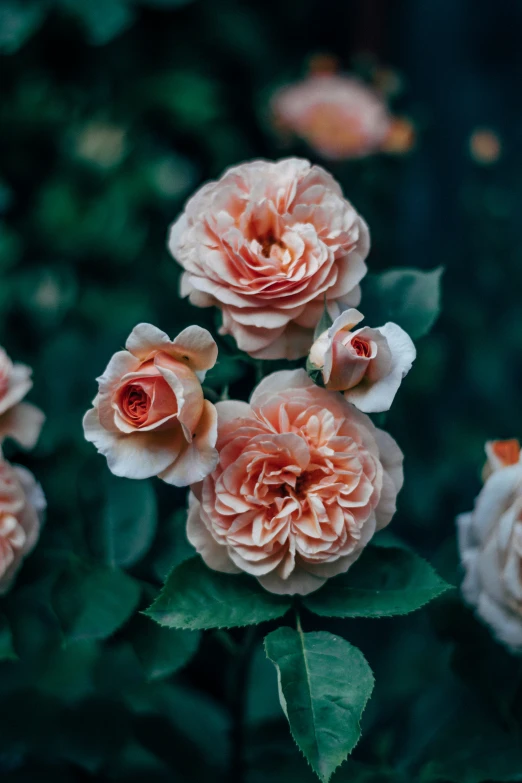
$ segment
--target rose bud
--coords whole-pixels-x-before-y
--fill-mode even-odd
[[[517,441],[492,441],[486,445],[490,474],[476,500],[474,510],[457,516],[459,550],[465,574],[462,590],[465,599],[476,611],[479,617],[491,628],[498,639],[514,651],[522,652],[522,464],[520,460],[520,448]]]
[[[11,585],[13,579],[23,560],[32,550],[37,542],[46,504],[42,489],[29,471],[22,467],[10,465],[6,460],[0,460],[0,594],[5,593]]]
[[[21,401],[33,385],[31,378],[32,370],[28,366],[18,363],[13,364],[4,350],[0,346],[0,447],[3,440],[8,437],[12,438],[25,448],[33,448],[37,441],[45,418],[43,413],[35,406]]]
[[[310,351],[308,362],[308,372],[316,381],[319,370],[323,386],[330,390],[343,392],[347,400],[366,413],[388,411],[402,380],[409,371],[416,356],[416,349],[409,335],[398,325],[390,322],[379,328],[364,327],[351,331],[365,316],[353,308],[342,313],[315,341]]]
[[[135,327],[126,343],[126,350],[115,353],[99,381],[99,392],[83,421],[85,437],[107,458],[109,468],[115,475],[135,479],[158,476],[168,483],[181,487],[202,479],[216,466],[217,415],[213,404],[204,399],[201,384],[205,371],[214,366],[217,358],[217,346],[209,332],[197,325],[184,329],[172,342],[166,334],[150,324],[142,323]]]

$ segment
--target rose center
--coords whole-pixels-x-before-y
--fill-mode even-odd
[[[275,236],[272,232],[268,232],[268,233],[258,239],[261,246],[262,251],[262,255],[266,258],[270,257],[272,248],[274,245],[279,248],[283,250],[286,248],[283,242]]]
[[[371,356],[371,347],[369,343],[361,338],[355,336],[352,341],[352,346],[359,357],[370,358]]]
[[[140,423],[146,419],[151,405],[151,400],[149,396],[141,386],[137,384],[129,384],[124,390],[121,402],[123,411],[128,418],[136,423]]]

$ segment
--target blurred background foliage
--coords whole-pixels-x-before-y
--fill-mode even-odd
[[[196,633],[164,631],[135,611],[148,605],[172,564],[188,554],[183,532],[185,492],[156,483],[115,480],[82,437],[81,418],[95,392],[95,378],[138,321],[150,321],[172,335],[194,321],[215,331],[215,314],[178,299],[178,269],[165,248],[167,228],[194,189],[230,165],[249,158],[302,154],[322,163],[312,151],[298,145],[284,147],[270,127],[267,104],[273,89],[302,75],[312,54],[327,53],[369,81],[393,75],[392,108],[416,124],[416,144],[408,154],[327,165],[369,224],[373,241],[369,270],[414,266],[427,270],[443,265],[443,312],[433,332],[418,343],[418,358],[385,422],[405,452],[406,481],[392,531],[419,550],[455,585],[459,580],[454,531],[454,515],[469,508],[479,488],[485,439],[522,436],[519,398],[522,339],[521,147],[522,3],[511,0],[292,0],[192,0],[0,0],[0,342],[14,359],[33,365],[35,385],[31,397],[48,415],[38,448],[28,456],[8,449],[7,456],[28,466],[43,484],[50,505],[41,542],[0,607],[0,769],[6,782],[227,780],[231,637],[210,634],[201,647]],[[429,610],[395,620],[363,620],[329,625],[362,648],[376,674],[376,691],[365,714],[363,740],[333,782],[522,780],[520,664],[496,645],[461,605],[456,593]],[[314,780],[294,746],[279,708],[273,672],[259,646],[251,672],[245,733],[248,782]],[[254,382],[254,368],[236,358],[223,342],[219,363],[207,381],[216,390],[246,399]]]

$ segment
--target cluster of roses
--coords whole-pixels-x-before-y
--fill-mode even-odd
[[[14,577],[24,558],[34,547],[38,539],[46,504],[42,490],[32,474],[25,468],[10,464],[3,456],[2,445],[8,437],[27,449],[33,448],[37,442],[44,419],[42,412],[34,406],[22,401],[32,386],[31,369],[23,364],[12,362],[4,350],[0,347],[0,594],[5,593],[11,585]]]
[[[196,307],[218,306],[222,314],[221,333],[233,336],[239,348],[257,359],[298,359],[308,356],[308,369],[277,371],[262,379],[248,402],[226,400],[213,404],[204,398],[201,380],[217,359],[218,349],[209,331],[192,325],[172,340],[151,324],[139,324],[127,339],[126,350],[114,354],[99,382],[99,392],[84,420],[85,436],[105,455],[113,474],[136,479],[158,476],[174,486],[191,486],[186,534],[211,569],[253,574],[269,592],[305,594],[318,588],[329,577],[346,571],[375,533],[391,520],[403,479],[401,450],[388,434],[376,428],[365,412],[387,411],[416,354],[410,337],[397,324],[354,329],[364,316],[352,307],[359,303],[369,244],[368,228],[329,173],[298,158],[274,162],[256,161],[238,166],[197,192],[170,231],[169,249],[184,269],[180,290]],[[332,326],[313,337],[326,309]]]

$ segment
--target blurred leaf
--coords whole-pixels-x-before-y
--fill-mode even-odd
[[[335,770],[345,759],[359,740],[361,715],[372,692],[374,681],[372,673],[362,653],[343,639],[324,632],[305,633],[286,627],[282,627],[268,635],[264,641],[267,655],[277,668],[279,681],[281,705],[288,719],[293,737],[321,781],[327,783]]]
[[[189,542],[186,536],[186,521],[187,513],[186,509],[179,509],[159,526],[157,539],[154,543],[150,556],[153,572],[157,579],[163,583],[171,570],[184,561],[194,556],[195,552],[194,548]]]
[[[224,574],[207,568],[199,556],[187,561],[176,567],[170,574],[160,593],[146,614],[160,624],[171,628],[194,629],[203,629],[252,625],[280,617],[291,607],[291,599],[286,596],[277,596],[264,590],[255,579],[244,574]]]
[[[247,364],[243,361],[228,356],[222,352],[219,356],[217,363],[206,375],[204,384],[215,388],[220,389],[237,381],[245,375],[247,368]]]
[[[201,635],[196,631],[186,631],[161,627],[145,617],[136,617],[131,633],[133,646],[149,681],[161,679],[169,676],[187,664],[197,650]]]
[[[36,30],[40,26],[46,11],[44,3],[13,0],[3,0],[0,4],[0,53],[11,54],[17,51]]]
[[[383,325],[387,321],[395,322],[405,330],[413,339],[417,339],[428,333],[434,324],[440,312],[441,282],[443,268],[439,267],[429,272],[413,269],[403,269],[391,270],[380,274],[368,275],[363,281],[362,306],[367,324],[373,326]]]
[[[302,599],[307,609],[320,615],[343,617],[379,617],[406,614],[421,607],[444,592],[451,587],[434,570],[427,562],[414,553],[402,548],[369,546],[347,572],[331,579],[320,589]]]
[[[173,115],[179,125],[182,129],[200,132],[202,128],[218,119],[222,113],[218,82],[206,76],[193,71],[181,70],[173,70],[160,73],[146,80],[143,84],[142,98],[146,105],[164,109]]]
[[[93,773],[99,771],[103,764],[115,756],[123,745],[130,732],[130,722],[128,713],[123,705],[112,700],[93,697],[65,710],[61,715],[56,739],[59,741],[61,756]]]
[[[90,546],[94,556],[102,562],[112,566],[130,567],[140,560],[150,547],[156,531],[157,519],[156,496],[151,482],[146,480],[142,481],[135,481],[116,477],[105,470],[103,479],[104,503],[102,508],[98,508],[87,528]]]
[[[422,783],[485,783],[485,781],[522,781],[522,733],[519,726],[504,726],[495,721],[491,711],[486,711],[477,704],[473,702],[461,706],[454,719],[446,723],[433,739],[424,754],[426,761],[420,772],[419,779]]]
[[[13,639],[11,629],[6,616],[0,613],[0,661],[16,660],[17,656],[13,644]]]
[[[228,713],[219,703],[201,691],[163,682],[156,682],[126,694],[126,698],[136,716],[142,720],[136,725],[138,738],[145,747],[167,763],[184,782],[208,779],[209,769],[223,768],[229,762],[230,724]]]
[[[91,639],[103,639],[108,637],[124,624],[136,608],[140,595],[140,587],[135,580],[120,570],[94,565],[78,564],[69,566],[57,581],[53,591],[53,605],[62,627],[65,638],[69,642]]]
[[[134,14],[127,0],[79,0],[57,0],[63,7],[79,17],[86,29],[89,42],[95,45],[103,45],[124,31],[134,21]]]

